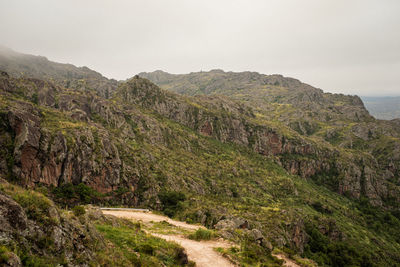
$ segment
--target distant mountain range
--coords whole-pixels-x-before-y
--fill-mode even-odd
[[[400,118],[400,96],[396,97],[368,97],[362,96],[364,97],[361,97],[364,103],[366,108],[367,108],[371,115],[378,119],[392,120],[393,119]]]

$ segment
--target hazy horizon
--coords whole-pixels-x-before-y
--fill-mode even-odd
[[[330,1],[307,0],[239,1],[204,1],[200,2],[188,0],[112,1],[57,1],[44,0],[35,2],[25,1],[0,2],[0,43],[18,52],[44,56],[52,61],[89,67],[107,77],[122,80],[141,72],[160,70],[176,74],[220,69],[237,72],[253,71],[265,74],[280,74],[297,79],[328,92],[365,96],[400,96],[400,1],[391,0],[377,1],[370,0]]]

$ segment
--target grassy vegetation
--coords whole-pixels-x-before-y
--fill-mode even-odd
[[[85,214],[86,212],[84,207],[79,205],[75,206],[72,209],[72,210],[74,214],[74,215],[78,217]]]
[[[78,203],[87,204],[92,203],[96,203],[100,202],[101,198],[103,195],[96,191],[92,188],[82,183],[75,185],[71,183],[67,183],[57,187],[52,188],[51,193],[56,202],[65,205],[67,204],[72,205]]]
[[[0,246],[0,264],[5,264],[9,259],[9,252],[10,252],[7,247],[4,246]]]
[[[191,233],[192,233],[192,231],[184,228],[178,227],[165,221],[160,221],[162,222],[153,222],[148,225],[144,226],[146,230],[147,230],[153,233],[170,235],[171,234],[180,235],[182,234],[187,235]]]
[[[52,208],[50,200],[41,194],[31,190],[19,190],[13,193],[12,196],[16,202],[20,204],[25,210],[28,218],[46,225],[53,225],[58,223],[50,214],[50,209]]]
[[[198,241],[203,240],[209,240],[216,236],[216,235],[213,231],[205,229],[199,228],[199,229],[195,231],[195,232],[188,235],[188,238],[194,240]]]
[[[186,197],[183,193],[174,191],[163,191],[158,194],[158,196],[160,200],[163,205],[163,209],[162,210],[167,216],[172,217],[178,212],[182,210],[181,202],[185,200],[187,198]]]
[[[262,267],[275,267],[282,266],[283,260],[280,260],[272,256],[270,252],[259,246],[258,246],[251,242],[247,241],[243,241],[240,247],[222,248],[216,248],[215,250],[220,253],[225,257],[231,260],[240,264],[240,266],[247,267],[253,266]]]
[[[182,247],[174,243],[168,242],[162,239],[155,237],[149,235],[140,230],[140,225],[134,225],[132,224],[128,226],[114,227],[110,225],[102,224],[97,224],[96,227],[114,247],[113,251],[113,255],[106,255],[110,257],[109,262],[118,266],[127,266],[125,265],[140,266],[191,266],[195,264],[188,262]],[[117,256],[123,255],[122,259]]]

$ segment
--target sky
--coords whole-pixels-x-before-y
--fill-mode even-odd
[[[400,0],[394,0],[106,0],[0,0],[0,44],[24,53],[46,56],[50,60],[92,68],[109,78],[126,79],[142,71],[163,70],[172,73],[185,73],[215,69],[222,69],[226,71],[255,71],[266,74],[280,74],[295,78],[329,92],[370,96],[391,96],[400,95]]]

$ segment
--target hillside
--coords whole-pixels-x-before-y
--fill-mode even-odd
[[[300,256],[311,259],[323,266],[370,266],[395,265],[400,261],[399,126],[394,123],[378,121],[371,117],[357,97],[325,94],[320,90],[281,76],[264,77],[264,89],[257,95],[257,87],[239,77],[245,89],[242,93],[235,92],[236,79],[229,80],[229,73],[213,71],[224,78],[215,78],[216,83],[233,83],[226,90],[204,89],[208,93],[197,97],[196,86],[187,85],[193,93],[182,95],[167,91],[161,88],[182,92],[165,82],[156,81],[162,88],[138,76],[119,83],[106,99],[102,89],[84,90],[66,85],[55,78],[25,76],[2,72],[0,78],[0,139],[1,147],[0,174],[10,182],[33,189],[47,188],[49,197],[62,207],[70,207],[78,204],[121,205],[152,208],[173,217],[215,228],[226,238],[240,244],[240,250],[227,253],[244,265],[255,266],[262,263],[273,263],[272,248],[283,250],[302,262]],[[262,81],[258,74],[244,73],[257,83]],[[55,76],[62,75],[69,66],[61,65]],[[34,56],[30,68],[40,68]],[[98,76],[93,85],[107,78]],[[311,131],[303,131],[302,127],[310,124]],[[80,78],[92,80],[92,74]],[[22,65],[15,57],[14,65]],[[311,127],[314,120],[317,126]]]
[[[148,78],[165,89],[187,95],[201,95],[206,94],[213,97],[226,96],[252,108],[254,120],[274,127],[287,138],[291,138],[301,142],[305,142],[312,148],[310,153],[297,153],[303,156],[300,162],[283,163],[290,172],[310,177],[325,169],[326,173],[332,171],[337,173],[329,176],[341,176],[341,169],[345,166],[340,166],[341,156],[346,157],[345,162],[354,161],[356,166],[362,162],[370,162],[363,168],[356,170],[354,165],[344,172],[353,176],[358,176],[357,180],[361,183],[368,182],[372,180],[378,181],[383,176],[399,185],[399,173],[397,167],[399,163],[399,155],[398,150],[400,129],[398,123],[377,120],[370,116],[359,97],[326,93],[294,79],[276,75],[265,75],[247,72],[241,73],[224,72],[219,70],[181,75],[174,75],[159,71],[152,73],[142,73],[138,75]],[[341,193],[345,193],[347,187],[352,195],[358,190],[355,196],[360,197],[363,193],[368,195],[368,189],[363,189],[361,185],[351,188],[352,181],[345,185],[339,184],[351,178],[345,176],[343,181],[337,181],[339,185],[333,187]],[[325,158],[335,158],[335,167],[326,169],[329,162],[319,162]],[[312,161],[304,159],[304,154],[319,154],[319,158]],[[384,170],[385,174],[373,175],[370,170]],[[294,154],[281,151],[273,154]],[[325,177],[323,183],[328,184],[330,180]],[[373,176],[363,178],[367,172]],[[301,167],[312,168],[307,171]],[[373,185],[366,186],[373,189]]]

